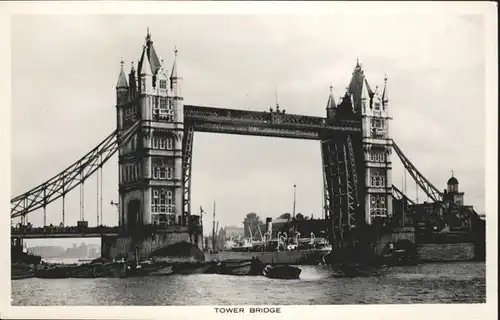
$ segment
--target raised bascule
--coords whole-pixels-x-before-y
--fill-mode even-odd
[[[395,215],[394,201],[404,201],[408,206],[414,202],[391,184],[392,156],[395,152],[417,184],[434,202],[453,207],[462,224],[471,228],[471,221],[477,219],[477,215],[472,209],[451,201],[421,174],[390,137],[390,101],[386,76],[381,90],[371,88],[359,62],[355,66],[350,83],[343,97],[336,101],[331,86],[326,109],[326,118],[286,113],[279,105],[266,111],[255,111],[191,105],[185,105],[181,92],[181,78],[178,74],[177,49],[170,71],[157,55],[149,30],[136,69],[133,63],[127,76],[122,61],[116,89],[117,129],[86,155],[51,179],[11,200],[11,218],[22,218],[21,226],[12,228],[12,238],[101,236],[103,240],[103,254],[109,258],[139,250],[141,256],[146,256],[157,248],[183,240],[190,241],[201,246],[201,231],[197,215],[191,214],[191,170],[195,132],[205,132],[316,140],[320,142],[323,162],[325,213],[335,236],[342,238],[345,231],[359,224],[371,224],[376,220],[388,220]],[[118,152],[119,170],[119,226],[113,228],[101,226],[89,227],[84,217],[85,211],[82,200],[85,181],[96,172],[102,184],[102,166]],[[77,227],[65,227],[65,196],[79,185],[81,199],[80,220]],[[63,222],[60,227],[46,226],[46,208],[48,204],[62,197]],[[44,228],[26,227],[28,214],[40,210],[44,213]],[[97,200],[97,221],[102,221],[102,191]]]

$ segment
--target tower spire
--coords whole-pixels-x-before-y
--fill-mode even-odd
[[[369,101],[370,99],[370,92],[366,78],[363,75],[362,79],[361,88],[361,100]]]
[[[337,107],[337,105],[336,105],[333,93],[333,86],[331,85],[330,84],[329,89],[330,89],[329,96],[327,104],[327,110],[329,109],[333,109]]]
[[[330,89],[329,97],[327,103],[326,109],[327,113],[327,118],[331,118],[331,119],[335,118],[337,106],[335,102],[334,96],[333,93],[333,87],[330,83],[329,89]]]
[[[356,63],[355,70],[357,70],[361,69],[361,65],[359,61],[359,57],[357,58],[356,59]]]
[[[133,61],[131,61],[131,67],[129,75],[129,96],[131,100],[134,98],[137,92],[137,85],[136,72]]]
[[[277,111],[279,111],[279,107],[278,92],[278,87],[276,84],[275,91],[275,99],[276,107]]]
[[[120,62],[120,71],[116,87],[117,89],[122,88],[128,88],[128,85],[126,76],[124,70],[124,64],[123,57]]]
[[[382,102],[384,106],[389,102],[389,98],[387,84],[387,74],[385,74],[384,79],[384,87],[382,97]]]
[[[152,71],[151,66],[149,60],[147,56],[147,48],[145,45],[144,50],[144,52],[142,64],[140,72],[140,75],[152,75]]]
[[[178,79],[179,81],[177,66],[177,60],[178,50],[176,45],[174,48],[174,60],[171,72],[170,79],[170,88],[174,93],[179,89],[178,86]]]

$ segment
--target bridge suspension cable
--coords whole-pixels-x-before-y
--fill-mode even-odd
[[[396,153],[400,159],[406,171],[408,171],[417,184],[425,193],[432,201],[442,203],[451,208],[457,210],[460,215],[464,218],[471,218],[478,219],[479,217],[476,211],[456,204],[452,201],[444,201],[443,197],[443,193],[430,182],[423,174],[419,172],[416,168],[411,162],[404,154],[393,139],[393,147]],[[416,194],[418,203],[418,188],[417,188]],[[411,201],[407,196],[402,193],[406,198],[406,199]],[[393,190],[395,187],[393,184]]]
[[[65,195],[76,187],[82,185],[81,195],[83,198],[83,182],[89,177],[113,156],[118,149],[119,143],[127,142],[137,130],[140,122],[139,121],[123,132],[114,131],[88,153],[77,161],[56,175],[41,184],[22,194],[11,199],[11,218],[23,217],[26,223],[27,221],[26,215],[31,212],[46,206],[61,197],[63,198],[63,225],[64,223],[64,205]],[[81,210],[84,208],[82,201]],[[81,217],[83,216],[83,212],[81,212]]]
[[[96,203],[96,208],[97,224],[95,225],[99,226],[99,217],[100,219],[99,210],[99,184],[101,168],[99,168],[97,172],[96,187],[97,198]]]
[[[413,205],[415,205],[415,202],[409,198],[398,188],[394,185],[392,186],[393,192],[393,193],[396,197],[396,198],[404,200]]]
[[[404,167],[412,177],[415,181],[418,186],[424,191],[429,198],[436,202],[439,202],[443,200],[443,193],[437,188],[421,173],[418,170],[404,154],[393,139],[393,148],[396,153],[400,159]],[[417,192],[417,198],[418,196],[418,190]]]

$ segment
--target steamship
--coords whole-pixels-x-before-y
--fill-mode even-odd
[[[308,237],[301,237],[300,233],[296,232],[294,237],[288,236],[287,232],[278,231],[275,237],[271,236],[271,228],[269,224],[266,227],[266,234],[260,234],[260,239],[256,240],[251,235],[250,238],[236,237],[232,237],[226,241],[222,250],[214,253],[210,252],[206,254],[206,258],[219,261],[258,258],[261,262],[269,264],[317,265],[322,262],[331,250],[331,245],[327,238],[322,234],[317,237],[312,231]]]

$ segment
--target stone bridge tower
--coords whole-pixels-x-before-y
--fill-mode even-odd
[[[377,89],[373,92],[358,61],[355,67],[351,80],[344,96],[336,103],[331,89],[326,109],[327,119],[327,125],[341,125],[350,122],[361,128],[361,134],[354,132],[336,132],[331,136],[322,136],[322,150],[325,182],[326,216],[331,218],[334,237],[342,236],[342,231],[363,223],[371,224],[375,218],[384,218],[392,215],[392,199],[391,164],[392,142],[389,135],[389,100],[386,82],[381,97]]]
[[[389,115],[389,98],[387,86],[387,78],[384,79],[384,88],[381,96],[378,90],[378,86],[373,92],[358,61],[355,67],[348,91],[352,98],[355,112],[361,115],[362,127],[362,135],[363,157],[365,169],[364,172],[364,178],[365,192],[364,196],[365,214],[365,222],[371,224],[375,218],[384,218],[392,216],[392,163],[391,159],[392,149],[392,140],[390,137],[389,122],[392,118]]]
[[[128,142],[119,145],[119,225],[129,230],[138,225],[183,225],[182,152],[183,130],[183,100],[180,96],[179,80],[177,76],[177,50],[169,77],[163,61],[158,58],[149,30],[135,71],[133,63],[127,80],[122,64],[116,88],[117,94],[117,122],[118,136],[139,121],[137,131]]]

